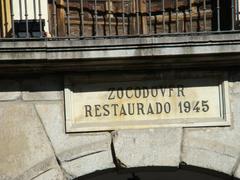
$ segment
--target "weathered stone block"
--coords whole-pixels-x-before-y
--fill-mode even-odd
[[[28,104],[28,105],[21,103],[16,104],[10,103],[0,103],[0,118],[1,116],[0,126],[0,174],[3,179],[10,179],[14,178],[23,180],[25,179],[27,180],[36,177],[46,171],[53,169],[59,169],[54,153],[48,140],[42,125],[40,122],[35,110],[33,106]],[[61,173],[58,175],[61,176]]]
[[[5,101],[14,100],[18,99],[21,95],[21,92],[19,82],[16,80],[1,80],[0,83],[0,101]]]
[[[201,131],[194,131],[186,130],[184,137],[184,142],[182,160],[187,163],[187,164],[206,168],[211,169],[229,174],[231,174],[236,160],[239,149],[229,142],[226,142],[228,139],[223,137],[228,136],[229,140],[230,138],[235,139],[230,133],[217,133],[211,133],[208,131],[201,130]],[[219,128],[219,132],[221,131]]]
[[[231,83],[233,84],[232,90],[231,88],[233,94],[238,94],[239,96],[240,92],[240,82]]]
[[[118,131],[114,140],[114,145],[116,156],[121,162],[124,166],[129,167],[152,166],[178,166],[180,161],[180,151],[182,132],[182,128],[161,128],[157,129],[133,130],[122,130]]]
[[[183,147],[182,160],[187,163],[187,164],[206,168],[211,169],[222,172],[232,175],[232,172],[237,160],[240,153],[240,102],[240,96],[231,94],[231,110],[232,114],[231,115],[232,125],[229,127],[207,128],[196,129],[192,128],[186,128],[184,131],[184,136]]]
[[[23,94],[23,100],[29,101],[40,100],[62,100],[63,98],[63,81],[61,78],[49,76],[50,77],[37,77],[29,79],[24,80],[22,84]]]
[[[234,177],[239,178],[240,180],[240,164],[239,164],[234,175]]]
[[[54,148],[58,158],[61,162],[62,166],[68,174],[72,177],[76,177],[91,173],[95,171],[114,167],[113,161],[112,159],[110,146],[111,142],[111,138],[110,133],[91,133],[83,134],[79,133],[71,134],[66,134],[65,131],[64,108],[62,103],[56,103],[52,104],[37,104],[36,108],[40,117],[41,118],[46,130]]]

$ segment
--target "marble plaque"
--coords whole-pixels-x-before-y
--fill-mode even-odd
[[[86,79],[87,77],[65,76],[65,102],[66,124],[66,132],[100,131],[129,128],[145,128],[150,127],[173,126],[189,127],[202,126],[223,126],[230,125],[229,114],[228,85],[227,81],[220,78],[206,78],[172,79],[168,80],[164,79],[140,79],[134,80],[134,78],[129,80],[125,79],[109,80],[104,81],[104,76],[102,80]],[[110,78],[107,75],[105,78]]]

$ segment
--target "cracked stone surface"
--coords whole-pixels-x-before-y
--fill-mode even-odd
[[[39,115],[44,125],[49,137],[51,141],[56,154],[58,158],[61,162],[61,164],[65,171],[72,177],[76,177],[91,173],[95,171],[115,167],[113,163],[110,145],[111,143],[111,134],[107,132],[103,133],[83,133],[65,134],[65,128],[63,104],[61,103],[46,104],[42,103],[43,104],[36,104],[36,108]]]
[[[60,170],[52,169],[50,170],[46,172],[45,172],[39,176],[38,176],[32,180],[61,180],[66,179],[61,176],[61,172],[58,171]]]
[[[14,178],[24,180],[28,180],[38,176],[44,172],[50,169],[54,169],[58,171],[58,176],[62,177],[60,169],[55,158],[55,156],[45,133],[34,108],[31,104],[26,104],[20,103],[16,104],[12,103],[1,103],[0,106],[0,118],[1,116],[0,125],[0,179],[12,179]]]
[[[113,166],[111,154],[110,155],[109,151],[100,151],[102,152],[97,152],[83,156],[77,159],[71,160],[73,161],[68,161],[62,162],[62,166],[65,171],[69,174],[70,174],[72,178],[75,178],[79,176],[85,175],[90,173],[94,173],[95,171],[109,169],[107,168],[111,168],[115,167]]]
[[[184,136],[183,149],[182,160],[188,164],[191,165],[207,168],[226,173],[227,174],[232,175],[233,169],[236,165],[240,152],[240,104],[240,100],[239,91],[236,90],[236,85],[239,89],[239,83],[230,84],[232,90],[230,94],[231,110],[232,111],[231,115],[232,123],[231,127],[206,128],[189,128],[184,130]]]
[[[116,136],[114,140],[114,145],[116,156],[125,167],[130,167],[153,166],[178,166],[180,161],[180,155],[182,132],[182,128],[160,128],[156,129],[132,130],[123,130],[117,131]]]

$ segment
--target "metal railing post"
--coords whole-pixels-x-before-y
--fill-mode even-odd
[[[139,36],[140,32],[140,26],[139,13],[140,9],[139,11],[140,7],[139,9],[139,0],[136,0],[136,13],[137,27],[137,33]]]
[[[15,38],[15,30],[14,17],[13,4],[13,0],[10,1],[11,17],[12,29],[12,38]]]
[[[111,30],[112,32],[111,27],[111,4],[110,0],[108,0],[107,5],[108,3],[108,13],[107,11],[108,16],[108,20],[109,22],[108,21],[109,25],[109,36],[111,36]]]
[[[232,22],[232,31],[236,30],[235,29],[235,13],[234,15],[235,11],[235,4],[234,0],[231,0],[231,8]]]
[[[220,19],[220,0],[217,0],[217,31],[220,31],[220,22],[221,24]]]
[[[83,4],[83,0],[80,0],[80,16],[81,20],[80,31],[80,36],[83,37],[84,35],[84,15]]]
[[[56,6],[56,0],[54,0],[52,1],[53,13],[53,29],[54,27],[53,31],[54,35],[52,36],[56,37],[57,35],[57,22],[56,13],[57,15]]]
[[[206,0],[203,0],[203,6],[204,20],[204,31],[206,31],[207,22],[207,18],[206,9],[207,11],[206,6]]]
[[[192,34],[193,30],[193,24],[192,11],[192,0],[189,0],[189,11],[190,25],[190,31]]]
[[[178,20],[179,22],[178,15],[179,11],[178,4],[178,0],[176,0],[176,32],[179,32],[179,23]]]
[[[122,2],[122,22],[123,34],[125,34],[125,11],[124,0],[120,1]]]
[[[163,33],[165,33],[165,0],[162,0],[162,19],[163,29]]]
[[[69,4],[69,0],[66,1],[67,5],[67,14],[66,12],[67,20],[67,35],[69,38],[70,34],[70,15]]]
[[[152,30],[152,20],[151,19],[152,15],[151,8],[152,10],[152,5],[151,0],[149,0],[149,5],[148,3],[149,7],[149,13],[148,11],[149,17],[149,34],[151,34]]]
[[[97,0],[94,0],[94,27],[93,36],[97,36],[98,32],[97,27],[97,20],[98,22],[97,17],[98,14],[97,9]]]
[[[42,22],[42,18],[41,5],[41,0],[38,0],[39,12],[38,16],[39,14],[39,19],[40,27],[39,25],[40,29],[40,37],[43,37],[43,33],[42,30],[43,32]]]
[[[26,37],[29,38],[29,31],[28,18],[28,11],[27,0],[24,1],[25,5],[24,3],[25,7],[25,20],[26,22],[25,21],[26,25]]]
[[[22,7],[22,0],[19,0],[19,8],[20,20],[24,19],[23,18]]]

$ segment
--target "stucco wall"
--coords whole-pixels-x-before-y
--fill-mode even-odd
[[[122,130],[107,132],[83,133],[65,134],[64,101],[63,95],[64,83],[64,74],[42,74],[12,75],[8,77],[2,77],[0,80],[0,180],[17,179],[34,179],[38,180],[49,179],[71,179],[101,170],[111,168],[122,168],[156,166],[165,166],[178,167],[181,162],[191,165],[210,169],[218,171],[240,178],[240,74],[238,69],[234,70],[229,70],[229,93],[231,109],[231,115],[232,125],[228,127],[184,128],[163,128],[132,130]]]

